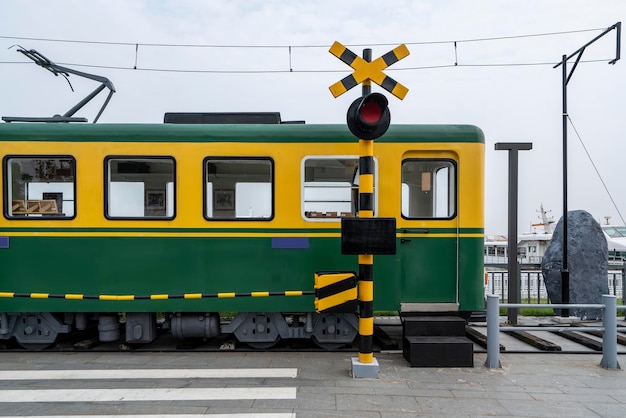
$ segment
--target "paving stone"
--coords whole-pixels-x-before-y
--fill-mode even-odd
[[[1,403],[2,416],[21,415],[47,415],[140,414],[295,413],[298,418],[344,417],[405,418],[418,416],[447,417],[515,416],[622,417],[626,408],[625,373],[621,370],[607,370],[599,366],[601,354],[501,354],[502,369],[489,369],[483,365],[486,353],[474,354],[475,368],[411,368],[400,354],[377,354],[380,368],[379,379],[355,379],[349,376],[352,353],[59,353],[23,353],[1,352],[0,357],[0,370],[19,370],[26,374],[32,370],[78,369],[191,368],[267,368],[288,367],[298,369],[297,378],[149,379],[71,380],[57,381],[0,380],[0,390],[60,388],[64,389],[115,388],[177,388],[296,387],[296,399],[130,402],[111,402]],[[626,356],[618,355],[621,365],[626,364]]]

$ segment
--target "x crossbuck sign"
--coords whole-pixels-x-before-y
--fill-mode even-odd
[[[397,97],[402,100],[408,92],[408,88],[397,82],[390,77],[383,73],[384,69],[409,55],[409,51],[405,44],[402,44],[385,54],[371,62],[366,61],[337,41],[331,47],[329,52],[354,69],[353,73],[334,84],[328,87],[335,98],[364,81],[370,80],[374,82]]]

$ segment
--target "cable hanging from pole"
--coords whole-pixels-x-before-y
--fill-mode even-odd
[[[568,114],[567,117],[576,135],[592,165],[599,179],[608,195],[620,218],[622,223],[626,225],[626,222],[619,209],[614,199],[596,165],[580,135],[571,118]]]

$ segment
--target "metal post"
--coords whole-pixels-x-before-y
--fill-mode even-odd
[[[573,53],[568,56],[563,54],[561,62],[552,68],[562,67],[562,103],[563,159],[563,262],[561,272],[561,277],[562,281],[561,286],[562,294],[561,303],[568,304],[570,300],[569,289],[568,248],[568,226],[567,215],[568,211],[567,190],[567,121],[568,117],[567,108],[567,86],[586,48],[611,31],[616,29],[616,51],[615,58],[608,63],[613,65],[620,59],[621,25],[621,21],[609,27],[600,34]],[[577,57],[568,75],[567,69],[567,60],[573,57]],[[561,317],[569,317],[569,309],[564,307],[561,311]]]
[[[359,268],[359,339],[359,362],[369,364],[373,362],[373,276],[373,265],[374,257],[370,254],[362,254],[358,256]],[[373,195],[374,159],[373,161],[374,140],[359,139],[359,179],[358,214],[359,218],[373,218],[374,200]],[[362,91],[364,96],[371,93],[371,82],[367,79],[363,84]],[[371,62],[371,49],[363,49],[363,57],[366,62]]]
[[[612,273],[613,279],[612,281],[613,285],[613,295],[617,296],[617,277],[616,273]]]
[[[626,265],[625,263],[622,267],[622,305],[626,305],[626,292],[624,292],[624,287],[626,280],[624,280],[626,277]]]
[[[609,369],[619,369],[620,367],[617,358],[617,325],[616,296],[612,295],[602,295],[602,301],[605,306],[603,314],[603,326],[604,328],[602,344],[603,348],[603,355],[600,364],[603,367]]]
[[[364,97],[370,94],[371,92],[371,80],[367,79],[362,82],[362,96]],[[365,48],[367,49],[363,49],[363,59],[367,62],[371,62],[372,56],[372,50],[369,48]]]
[[[570,303],[569,290],[568,250],[568,193],[567,145],[567,120],[568,116],[567,111],[567,56],[563,54],[561,63],[562,65],[562,144],[563,160],[562,164],[563,186],[563,245],[563,254],[561,274],[561,303],[566,304]],[[561,310],[561,317],[569,317],[569,309],[565,308]]]
[[[487,296],[487,356],[485,366],[489,368],[501,368],[499,357],[499,296],[491,294]]]
[[[520,293],[519,264],[517,258],[517,246],[518,190],[518,151],[532,149],[532,143],[495,143],[495,150],[509,150],[509,181],[508,204],[508,303],[520,303]],[[508,308],[508,321],[512,324],[517,324],[518,308]]]

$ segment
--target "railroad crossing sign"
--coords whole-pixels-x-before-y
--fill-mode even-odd
[[[405,44],[402,44],[385,54],[371,62],[368,62],[360,57],[340,43],[336,41],[331,47],[329,52],[354,69],[353,73],[329,87],[331,92],[335,98],[361,83],[368,80],[372,81],[402,100],[408,92],[408,88],[397,82],[390,77],[383,73],[384,69],[409,55],[409,51]]]

